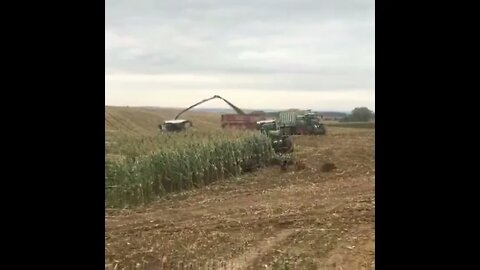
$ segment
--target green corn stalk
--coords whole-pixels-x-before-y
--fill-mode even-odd
[[[264,135],[254,132],[230,132],[226,131],[218,134],[204,133],[193,134],[187,133],[177,136],[165,134],[155,137],[139,137],[138,135],[120,136],[115,137],[116,143],[106,151],[107,157],[115,154],[125,158],[116,160],[106,159],[105,166],[106,206],[111,207],[128,207],[148,203],[168,193],[202,187],[212,182],[239,175],[250,168],[252,164],[266,166],[274,154],[269,139]]]

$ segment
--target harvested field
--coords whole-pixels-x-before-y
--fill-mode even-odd
[[[375,122],[334,122],[332,123],[326,123],[327,127],[338,127],[357,128],[367,128],[374,129],[375,127]]]
[[[126,210],[106,209],[105,269],[123,269],[136,264],[141,265],[147,264],[148,269],[176,269],[180,266],[194,265],[193,270],[208,265],[218,268],[223,265],[242,269],[374,269],[375,174],[374,163],[374,129],[345,128],[330,126],[326,136],[295,136],[295,159],[297,163],[291,165],[284,171],[277,165],[214,183],[201,188],[172,194],[142,207]]]

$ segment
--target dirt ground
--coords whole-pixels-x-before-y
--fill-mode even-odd
[[[295,158],[306,166],[290,165],[285,172],[278,166],[269,167],[237,178],[213,184],[202,190],[196,190],[174,195],[139,209],[131,210],[106,210],[105,269],[122,269],[136,265],[137,269],[204,269],[285,269],[374,269],[375,209],[374,129],[363,129],[330,127],[326,136],[295,136]],[[323,166],[332,162],[336,167],[329,171],[322,171]]]

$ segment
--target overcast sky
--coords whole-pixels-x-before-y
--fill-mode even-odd
[[[241,108],[250,109],[278,109],[295,108],[348,111],[361,105],[375,110],[375,43],[374,0],[193,0],[189,1],[173,0],[106,0],[105,43],[105,94],[107,105],[185,107],[205,98],[218,94]],[[200,106],[221,108],[227,106],[218,99]]]

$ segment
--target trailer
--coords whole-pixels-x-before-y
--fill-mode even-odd
[[[326,133],[326,129],[321,120],[315,113],[310,112],[310,110],[305,111],[299,110],[291,110],[279,112],[278,117],[278,121],[279,125],[284,127],[289,130],[292,135],[306,135],[311,134],[318,135],[322,135]]]
[[[257,114],[223,114],[221,117],[221,124],[222,128],[226,128],[243,129],[255,130],[257,127],[257,122],[259,121],[266,120],[266,116],[265,115]]]

